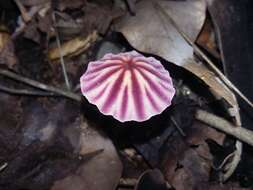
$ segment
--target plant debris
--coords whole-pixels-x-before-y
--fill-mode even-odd
[[[253,188],[253,157],[252,106],[252,81],[250,76],[253,71],[249,63],[253,61],[250,37],[252,32],[250,1],[220,0],[156,0],[71,0],[54,1],[46,0],[12,0],[0,2],[0,176],[0,190],[68,190],[72,189],[107,190],[192,190],[199,189],[218,190],[229,189],[244,190]],[[131,72],[121,79],[110,65],[119,66],[125,65]],[[93,64],[93,73],[80,82],[81,75],[91,70]],[[128,115],[140,114],[134,119],[115,116],[124,115],[125,109]],[[89,97],[81,95],[88,88]],[[173,94],[167,87],[173,83]],[[121,89],[128,83],[126,94]],[[140,113],[145,113],[148,117],[143,118]],[[122,105],[120,110],[115,109],[117,105]],[[101,111],[99,105],[106,105]],[[96,95],[96,102],[91,100]]]

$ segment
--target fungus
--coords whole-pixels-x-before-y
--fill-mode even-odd
[[[169,72],[167,71],[159,61],[152,57],[145,57],[135,51],[130,52],[115,54],[108,53],[102,59],[89,63],[87,70],[80,78],[81,88],[82,94],[85,96],[89,103],[96,105],[100,112],[106,115],[110,115],[121,122],[132,121],[136,121],[140,122],[145,121],[152,117],[161,113],[170,105],[175,92]]]

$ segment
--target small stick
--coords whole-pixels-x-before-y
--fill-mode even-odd
[[[235,145],[236,149],[233,153],[234,155],[234,156],[231,162],[228,164],[224,174],[222,177],[222,180],[223,182],[229,179],[232,175],[236,169],[238,165],[241,160],[242,148],[242,142],[238,140],[237,140]]]
[[[120,178],[118,186],[121,187],[134,188],[138,182],[138,180],[134,178]]]
[[[30,15],[30,17],[29,22],[22,22],[19,27],[16,28],[14,32],[11,36],[11,37],[13,40],[17,38],[19,35],[23,33],[29,23],[42,8],[42,6],[34,6],[36,7],[32,7],[29,12],[30,13],[26,13]]]
[[[201,121],[209,125],[230,135],[252,146],[253,146],[253,131],[251,131],[247,129],[241,127],[237,127],[232,124],[226,120],[211,113],[209,113],[203,110],[197,110],[196,113],[195,117],[200,121]]]
[[[84,154],[79,155],[79,160],[88,160],[94,157],[95,157],[100,154],[104,152],[104,149],[97,149],[92,151],[91,151]]]
[[[0,172],[4,170],[8,165],[8,163],[6,162],[0,166]]]
[[[26,23],[30,21],[31,19],[31,18],[26,9],[20,1],[21,0],[14,0],[21,13],[21,15],[23,19],[25,22]]]
[[[225,157],[225,158],[219,166],[217,167],[213,165],[212,167],[216,170],[220,170],[224,167],[225,163],[226,165],[228,161],[233,157],[234,157],[234,154],[236,153],[233,152],[231,153]]]
[[[175,126],[179,132],[184,138],[186,135],[179,125],[178,124],[176,120],[175,120],[173,116],[171,116],[171,120],[172,122]]]
[[[10,94],[19,95],[35,96],[56,96],[58,95],[52,92],[47,92],[33,91],[25,89],[16,89],[10,88],[0,85],[0,91],[2,91]]]
[[[125,0],[126,3],[128,7],[131,14],[134,15],[136,14],[136,9],[135,5],[136,1],[134,0]]]
[[[80,102],[81,100],[81,96],[78,95],[69,91],[65,91],[61,89],[51,86],[47,85],[31,79],[24,77],[7,70],[1,69],[0,70],[0,75],[2,75],[4,76],[12,79],[26,84],[34,87],[40,89],[50,92],[52,92],[60,95],[71,99]]]
[[[193,47],[194,51],[198,53],[215,72],[222,80],[226,85],[238,95],[248,104],[253,108],[253,104],[238,88],[222,73],[215,65],[205,54],[189,37],[188,35],[183,32],[169,14],[163,9],[159,3],[154,3],[154,6],[162,12],[171,23],[177,30],[187,43]]]
[[[56,21],[55,12],[53,12],[52,15],[52,19],[54,24],[54,28],[56,37],[56,41],[58,49],[60,56],[60,61],[64,77],[64,78],[66,85],[66,86],[68,89],[69,90],[71,89],[67,73],[63,57],[63,54],[61,48],[61,43],[59,37],[59,36],[56,25]]]

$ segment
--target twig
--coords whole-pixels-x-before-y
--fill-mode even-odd
[[[125,0],[126,3],[129,9],[129,12],[133,15],[137,14],[136,13],[136,7],[135,6],[136,0]]]
[[[180,34],[185,40],[188,43],[193,47],[194,51],[202,57],[214,71],[222,80],[226,85],[238,95],[248,104],[253,108],[253,104],[238,88],[222,73],[215,65],[205,54],[188,36],[188,35],[183,32],[169,14],[164,10],[159,3],[154,3],[154,6],[162,12],[171,23],[177,30]]]
[[[79,160],[86,161],[93,158],[94,157],[95,157],[100,154],[104,152],[104,149],[98,149],[91,151],[84,154],[79,155]]]
[[[208,124],[229,134],[239,139],[240,140],[237,140],[235,145],[236,149],[235,150],[229,157],[232,156],[231,162],[229,163],[227,163],[227,158],[225,158],[221,166],[221,168],[226,162],[226,165],[225,166],[223,175],[221,177],[221,181],[224,182],[230,178],[236,169],[241,159],[242,150],[242,146],[243,146],[241,141],[242,139],[228,132],[225,131],[230,129],[228,128],[232,128],[232,130],[237,129],[239,132],[240,134],[240,130],[246,130],[238,126],[239,125],[234,126],[224,119],[213,115],[207,112],[200,110],[198,110],[197,113],[196,118],[203,122]],[[220,127],[216,127],[213,122],[217,122]],[[198,114],[202,112],[207,114],[209,115],[205,117],[203,114]],[[223,125],[224,121],[227,124]],[[248,131],[253,134],[251,131],[247,130],[247,132]],[[249,138],[252,138],[253,136],[252,137]]]
[[[4,170],[8,165],[8,163],[6,162],[0,166],[0,172]]]
[[[74,91],[75,92],[80,91],[81,87],[79,82],[74,88],[73,92]]]
[[[34,91],[29,90],[25,89],[15,89],[6,87],[2,85],[0,85],[0,91],[1,91],[12,94],[17,95],[21,95],[36,96],[59,96],[59,95],[52,92],[48,92]]]
[[[179,132],[184,138],[186,135],[179,125],[178,124],[176,120],[175,120],[173,116],[171,116],[171,120],[172,122],[175,126]]]
[[[253,146],[253,131],[251,131],[247,129],[241,127],[237,127],[232,124],[226,120],[211,113],[209,113],[203,110],[197,110],[196,113],[195,117],[200,121],[201,121],[213,127],[226,133],[227,134],[231,135],[236,138],[252,146]]]
[[[233,157],[234,157],[234,154],[236,153],[233,152],[231,153],[225,157],[225,158],[222,162],[218,167],[214,166],[211,166],[216,170],[220,170],[224,167],[225,163],[226,165],[228,161]]]
[[[14,0],[21,13],[21,15],[23,19],[25,22],[26,23],[30,21],[31,20],[31,16],[29,14],[26,9],[20,1],[21,0]]]
[[[54,28],[56,37],[56,41],[58,49],[60,56],[60,61],[64,77],[64,78],[66,85],[66,86],[68,89],[69,90],[71,89],[68,77],[66,70],[65,63],[64,64],[63,54],[61,48],[61,43],[59,37],[59,36],[56,25],[56,21],[55,12],[53,12],[52,15],[52,19],[54,24]]]
[[[235,145],[236,149],[233,153],[233,157],[231,163],[229,163],[225,169],[226,170],[224,174],[223,175],[222,180],[223,182],[229,179],[232,175],[236,169],[241,159],[242,149],[242,142],[238,140],[237,140]]]
[[[30,18],[28,22],[21,22],[17,28],[16,28],[14,32],[11,36],[11,37],[13,40],[17,38],[19,35],[23,33],[26,28],[26,27],[29,23],[34,17],[42,8],[42,6],[35,6],[31,8],[27,14],[29,14],[29,16]]]
[[[134,188],[138,182],[138,179],[132,178],[120,178],[120,180],[118,186],[119,187],[121,187]]]
[[[7,70],[0,69],[0,75],[2,75],[4,76],[12,79],[26,84],[34,87],[40,89],[50,92],[52,92],[60,95],[71,99],[80,102],[81,100],[81,96],[78,95],[69,91],[65,91],[61,89],[51,86],[47,85],[31,79],[24,77]]]

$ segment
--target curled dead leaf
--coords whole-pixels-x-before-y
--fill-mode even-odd
[[[48,56],[48,58],[52,61],[59,61],[60,57],[60,50],[62,53],[63,57],[70,58],[76,56],[80,54],[89,48],[92,43],[95,42],[98,36],[96,31],[94,31],[86,37],[77,37],[66,42],[61,45],[61,49],[59,50],[57,47],[49,49]]]

